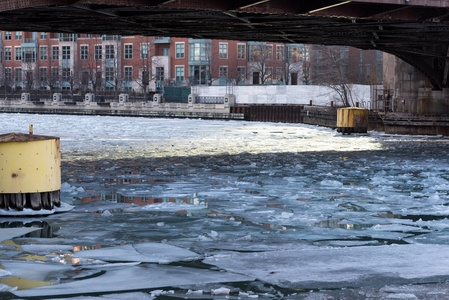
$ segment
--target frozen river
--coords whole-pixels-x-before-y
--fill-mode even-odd
[[[33,124],[35,133],[61,137],[62,158],[62,202],[74,208],[67,212],[43,216],[11,218],[7,216],[1,217],[0,269],[2,297],[28,297],[90,299],[410,299],[447,299],[449,295],[449,167],[449,139],[444,137],[388,135],[377,132],[360,135],[344,136],[330,129],[299,124],[263,123],[258,122],[43,115],[0,114],[0,133],[27,132],[29,124]]]

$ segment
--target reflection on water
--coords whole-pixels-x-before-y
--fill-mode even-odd
[[[141,196],[125,196],[115,191],[108,193],[101,193],[97,196],[89,197],[85,197],[81,198],[81,204],[85,204],[90,202],[101,201],[108,201],[114,203],[122,203],[133,204],[141,206],[145,206],[150,204],[167,203],[178,203],[196,205],[202,205],[207,207],[207,202],[201,201],[197,198],[173,198],[167,197],[161,198],[157,198]]]
[[[51,238],[55,237],[53,233],[53,229],[51,225],[44,221],[32,221],[28,222],[24,221],[10,221],[6,222],[1,222],[0,224],[0,228],[21,228],[25,227],[30,228],[42,228],[39,230],[37,230],[24,235],[23,237],[44,238]]]

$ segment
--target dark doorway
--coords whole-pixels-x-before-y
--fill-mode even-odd
[[[257,85],[260,84],[259,72],[253,72],[253,84]]]

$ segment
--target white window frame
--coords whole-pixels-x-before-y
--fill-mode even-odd
[[[46,46],[39,46],[39,60],[42,61],[46,61],[48,58],[48,47]],[[45,49],[45,51],[42,50]]]
[[[127,43],[125,44],[124,45],[124,59],[129,60],[133,59],[133,44],[131,43]]]
[[[229,46],[227,42],[219,42],[219,59],[228,59],[228,52]]]
[[[19,46],[14,47],[15,51],[14,50],[15,61],[22,61],[22,48]]]
[[[89,55],[89,48],[87,44],[83,44],[81,45],[80,46],[80,60],[87,60]],[[83,49],[86,49],[86,52],[83,51]]]
[[[185,66],[183,65],[175,65],[175,81],[178,82],[184,82],[185,78]],[[181,69],[182,67],[182,80],[178,80],[178,69]]]
[[[175,58],[178,59],[184,59],[185,57],[185,42],[176,42],[175,45]]]
[[[10,46],[6,46],[8,47],[4,47],[4,60],[7,61],[11,61],[12,59],[12,47]],[[8,52],[9,53],[8,57],[7,58],[6,53]],[[5,50],[7,49],[10,51],[7,51]],[[6,59],[8,58],[9,58],[10,59]]]

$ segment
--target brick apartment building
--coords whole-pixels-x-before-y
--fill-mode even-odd
[[[2,31],[1,36],[1,55],[0,86],[18,90],[73,90],[83,92],[109,90],[141,92],[145,90],[154,90],[160,85],[185,86],[196,84],[224,85],[229,84],[301,84],[302,71],[309,66],[309,48],[301,44],[273,44],[215,40],[157,37],[104,35],[47,33],[43,32],[12,32]]]
[[[77,34],[50,33],[42,32],[15,32],[1,31],[0,92],[10,90],[31,91],[29,90],[70,91],[78,93],[110,91],[125,91],[139,93],[153,91],[163,86],[189,86],[198,84],[219,85],[254,84],[283,84],[294,85],[311,83],[314,75],[310,46],[302,44],[290,44],[178,38],[161,37]]]

